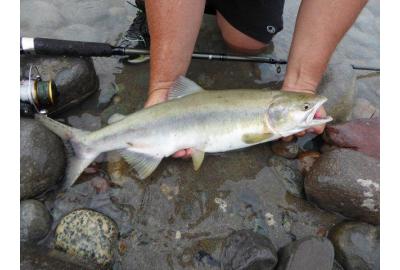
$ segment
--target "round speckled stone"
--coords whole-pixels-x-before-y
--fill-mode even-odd
[[[95,211],[86,209],[80,209],[72,212],[63,217],[56,229],[55,240],[55,247],[66,252],[68,254],[86,259],[93,260],[99,264],[104,265],[112,262],[114,251],[114,246],[117,240],[118,230],[114,221],[108,217]]]

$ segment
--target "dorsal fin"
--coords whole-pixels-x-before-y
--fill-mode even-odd
[[[194,82],[183,76],[179,76],[172,87],[168,95],[168,100],[179,98],[192,94],[202,91],[204,90],[198,85]]]

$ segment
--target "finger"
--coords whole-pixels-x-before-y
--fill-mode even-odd
[[[176,158],[181,158],[185,156],[186,154],[186,150],[182,149],[184,150],[180,150],[173,154],[173,157]]]
[[[322,126],[317,126],[313,128],[313,130],[314,128],[313,133],[320,135],[318,134],[322,134],[325,128],[325,125],[320,125]]]

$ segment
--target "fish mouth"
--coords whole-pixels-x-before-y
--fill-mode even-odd
[[[330,116],[320,117],[322,116],[317,116],[316,114],[318,110],[327,100],[327,98],[325,97],[321,97],[320,101],[317,102],[313,108],[309,113],[306,119],[306,125],[309,126],[316,126],[324,124],[333,120],[334,119]]]

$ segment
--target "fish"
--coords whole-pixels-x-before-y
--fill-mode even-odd
[[[321,118],[314,117],[317,111],[327,99],[323,96],[297,92],[277,91],[261,89],[205,90],[196,83],[185,77],[181,76],[176,81],[169,92],[167,101],[148,107],[125,116],[116,114],[109,118],[108,125],[98,130],[90,132],[68,126],[54,120],[43,114],[36,114],[35,118],[63,140],[68,156],[64,184],[65,188],[72,186],[85,168],[101,153],[116,150],[136,172],[138,179],[145,179],[153,173],[163,159],[172,155],[177,151],[183,149],[191,149],[194,170],[199,170],[204,159],[205,153],[216,153],[239,149],[274,140],[294,134],[312,127],[327,123],[333,119],[329,116]]]

